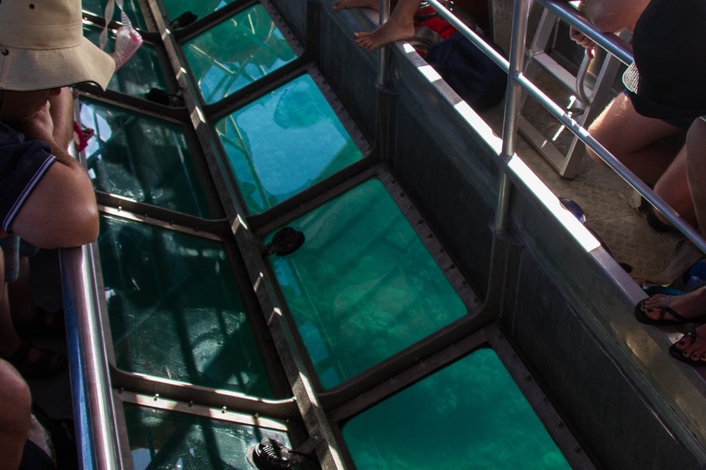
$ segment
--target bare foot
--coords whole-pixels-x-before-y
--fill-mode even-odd
[[[676,342],[670,349],[670,354],[682,361],[697,366],[701,366],[706,365],[706,324],[685,335]]]
[[[682,295],[672,296],[661,294],[656,294],[638,304],[641,312],[648,318],[654,321],[669,323],[680,323],[689,320],[701,321],[706,313],[706,288],[702,288]]]
[[[373,9],[377,11],[379,10],[379,0],[339,0],[334,3],[333,8],[336,12],[337,11],[344,9],[354,8],[359,7],[365,7]]]
[[[374,50],[394,41],[410,39],[415,35],[414,25],[412,22],[403,24],[398,23],[391,18],[389,21],[371,32],[360,32],[354,33],[355,41],[362,49],[370,51]]]

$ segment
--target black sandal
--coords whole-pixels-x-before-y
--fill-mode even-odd
[[[27,340],[22,340],[21,344],[11,356],[6,358],[18,371],[24,378],[36,378],[49,377],[65,370],[67,363],[66,358],[61,354],[53,350],[37,347]],[[34,359],[29,359],[33,351],[38,351],[38,357]]]
[[[699,358],[693,359],[690,354],[689,356],[684,356],[684,350],[677,349],[677,344],[683,341],[688,341],[687,348],[694,344],[700,337],[695,330],[694,330],[687,333],[669,348],[669,352],[671,356],[680,361],[696,367],[701,367],[706,366],[706,360],[702,360],[702,359],[706,353],[702,354]]]

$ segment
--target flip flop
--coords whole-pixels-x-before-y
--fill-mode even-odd
[[[689,343],[686,347],[688,348],[696,342],[700,337],[695,330],[686,334],[676,342],[668,349],[671,356],[680,361],[696,367],[701,367],[706,366],[706,360],[700,360],[706,355],[705,351],[699,359],[694,359],[690,356],[684,356],[683,351],[677,348],[677,344],[688,339]]]
[[[642,310],[643,304],[649,299],[643,299],[634,307],[634,313],[637,320],[642,323],[653,325],[661,326],[688,323],[701,323],[706,322],[706,315],[702,315],[690,318],[684,317],[668,306],[670,300],[672,296],[665,296],[666,301],[665,305],[657,307],[660,313],[658,318],[654,319],[647,316]],[[664,317],[668,314],[675,318],[673,319],[668,319]]]

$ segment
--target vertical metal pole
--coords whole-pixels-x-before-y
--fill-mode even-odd
[[[513,15],[513,24],[511,40],[510,61],[507,84],[503,131],[503,143],[501,157],[503,164],[507,164],[515,152],[519,113],[521,98],[521,88],[516,78],[521,74],[524,66],[525,44],[527,28],[529,5],[529,0],[515,0]],[[496,233],[505,233],[511,193],[511,185],[506,171],[502,171],[494,225]]]
[[[378,84],[381,88],[386,84],[387,70],[387,66],[389,50],[387,45],[380,48],[378,80]],[[390,0],[380,0],[379,13],[379,25],[383,25],[389,19],[390,11]]]

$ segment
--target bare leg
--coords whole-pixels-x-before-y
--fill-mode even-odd
[[[413,38],[415,33],[414,26],[414,16],[419,7],[421,0],[399,0],[395,8],[388,21],[376,29],[370,32],[361,32],[353,33],[356,39],[356,43],[362,48],[366,50],[373,50],[395,41]]]
[[[704,184],[706,180],[706,122],[700,119],[696,119],[690,128],[687,137],[687,156],[688,180],[689,186],[701,232],[706,232],[706,188]]]
[[[654,188],[655,193],[663,199],[682,217],[688,222],[693,225],[697,224],[693,203],[687,180],[687,158],[686,145],[679,152],[672,163],[658,180]],[[659,212],[656,212],[657,217],[667,224],[667,220],[662,217]]]
[[[589,131],[597,140],[646,183],[655,184],[675,157],[682,144],[677,138],[682,132],[679,128],[666,123],[662,120],[644,117],[636,112],[629,98],[623,94],[619,94],[594,121],[589,127]],[[589,149],[589,153],[594,159],[598,157]]]
[[[334,3],[333,8],[336,12],[337,11],[344,9],[354,8],[359,7],[365,7],[370,8],[375,10],[379,10],[379,0],[339,0]]]

